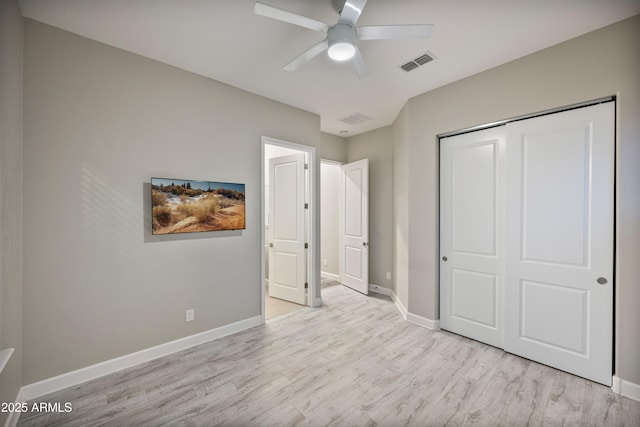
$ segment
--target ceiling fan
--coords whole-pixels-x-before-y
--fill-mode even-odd
[[[428,38],[431,34],[433,26],[429,24],[417,25],[389,25],[356,27],[356,23],[362,12],[367,0],[332,0],[332,7],[340,16],[336,24],[332,26],[323,22],[257,1],[254,8],[254,13],[327,34],[326,38],[308,49],[284,66],[284,70],[291,71],[296,70],[322,52],[327,50],[330,58],[337,61],[346,61],[351,59],[359,78],[366,77],[369,73],[368,68],[357,46],[358,40],[370,40],[416,38]]]

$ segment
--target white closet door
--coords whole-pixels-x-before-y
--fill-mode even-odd
[[[504,254],[502,225],[504,221],[503,195],[504,191],[503,184],[504,126],[441,139],[441,190],[440,219],[441,223],[440,248],[440,323],[442,328],[499,347],[503,346],[503,324]]]
[[[603,384],[611,385],[612,350],[614,137],[614,102],[598,105],[507,124],[507,169],[506,320],[505,350]]]

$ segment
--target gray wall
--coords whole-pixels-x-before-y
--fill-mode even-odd
[[[393,138],[392,128],[388,126],[349,138],[347,146],[347,158],[349,163],[366,158],[369,158],[369,283],[390,288],[392,281],[387,279],[386,272],[392,273],[392,259],[393,249],[392,244],[393,226]]]
[[[609,95],[617,95],[616,250],[616,373],[624,380],[640,385],[640,311],[637,306],[640,301],[640,220],[640,55],[640,15],[623,21],[411,99],[394,126],[394,147],[396,175],[394,202],[397,206],[396,226],[396,269],[408,265],[408,308],[410,312],[431,319],[438,319],[438,154],[437,134]],[[408,216],[408,254],[403,254],[404,220]],[[398,168],[407,166],[408,180]]]
[[[24,283],[23,306],[24,380],[26,384],[260,314],[261,260],[260,188],[261,136],[265,135],[320,148],[320,117],[148,59],[110,47],[34,21],[25,20],[24,97]],[[243,232],[194,234],[161,238],[149,236],[148,181],[152,176],[241,182],[246,184],[247,228]],[[186,308],[195,308],[195,322],[184,323]]]
[[[331,160],[339,162],[346,162],[347,156],[347,145],[348,139],[322,132],[321,135],[321,144],[320,157],[323,159]]]
[[[22,91],[23,19],[16,0],[0,0],[0,348],[14,348],[15,352],[0,376],[0,402],[13,402],[22,383],[22,192],[22,152],[23,134]],[[3,425],[8,415],[0,412],[0,425]]]

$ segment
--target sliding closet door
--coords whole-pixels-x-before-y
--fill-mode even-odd
[[[612,347],[613,266],[614,112],[614,102],[598,105],[507,124],[507,142],[506,285],[505,350],[510,352],[607,385],[611,385]]]
[[[601,104],[509,123],[505,126],[441,139],[440,252],[440,307],[442,328],[502,348],[507,351],[606,385],[611,385],[612,360],[613,314],[614,102]]]
[[[503,184],[504,127],[500,127],[441,139],[441,186],[440,219],[441,223],[440,248],[440,324],[442,328],[499,347],[503,347],[503,294],[504,282],[503,278],[504,256],[502,225],[504,221],[503,195],[504,191]]]

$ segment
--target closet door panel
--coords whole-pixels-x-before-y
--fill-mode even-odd
[[[506,307],[505,350],[607,385],[611,383],[613,283],[613,199],[614,159],[614,103],[608,103],[507,124],[506,282],[505,297]]]
[[[589,209],[592,151],[590,138],[585,134],[588,130],[581,127],[573,127],[566,129],[558,129],[553,132],[532,132],[522,136],[521,147],[521,224],[521,261],[542,262],[563,266],[587,266],[588,262],[589,221],[590,217]]]
[[[499,347],[503,345],[503,267],[504,259],[503,240],[500,223],[504,222],[502,202],[503,196],[501,161],[504,150],[504,128],[500,127],[441,139],[441,263],[440,323],[442,328]]]

